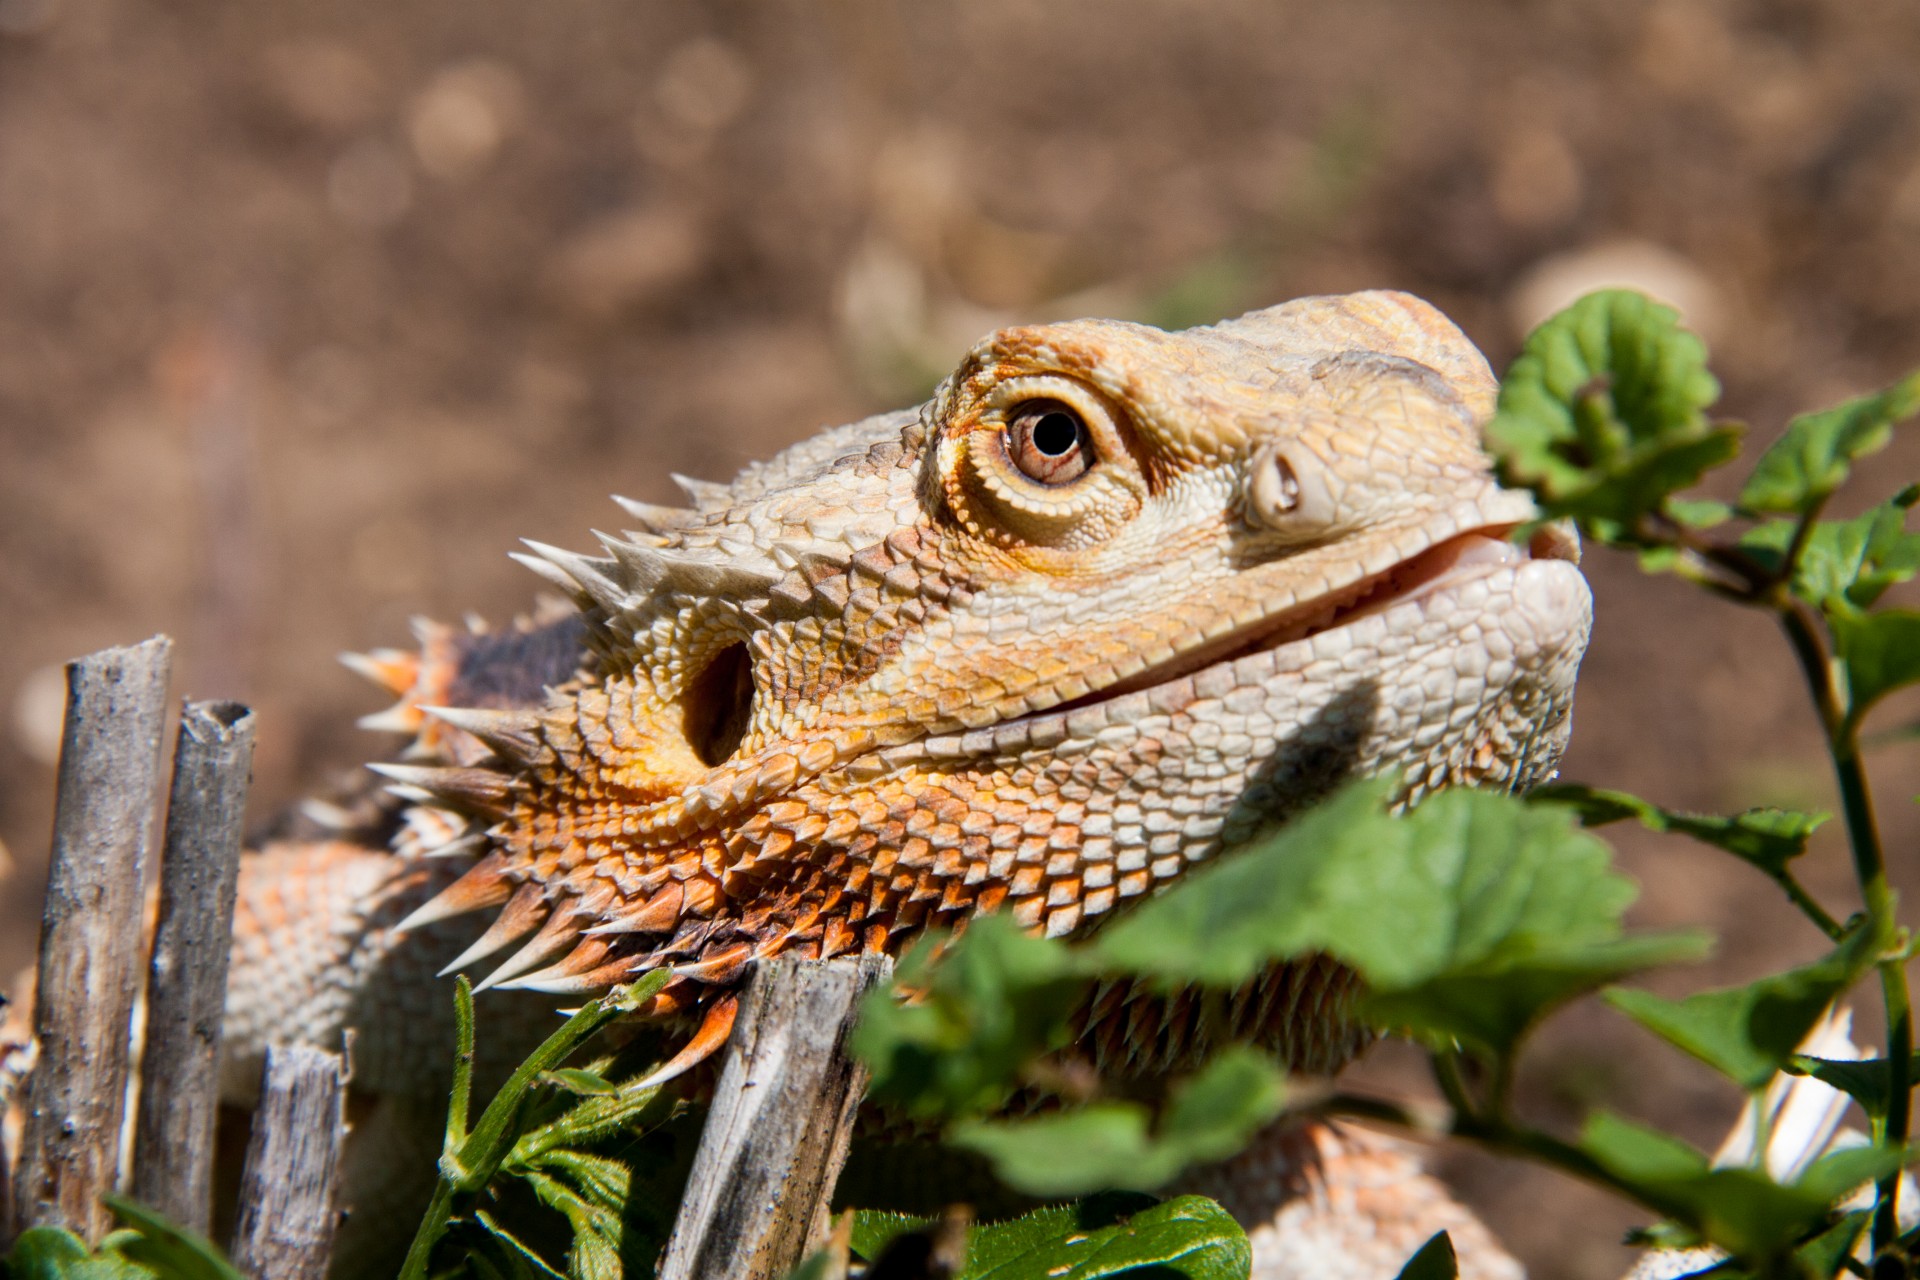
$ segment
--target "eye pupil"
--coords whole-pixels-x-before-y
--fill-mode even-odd
[[[1009,416],[1005,437],[1008,460],[1028,479],[1048,486],[1066,485],[1086,473],[1095,460],[1090,433],[1078,411],[1058,400],[1033,400],[1017,407]]]
[[[1079,434],[1078,424],[1064,412],[1048,412],[1033,424],[1031,436],[1033,445],[1040,452],[1052,458],[1061,457],[1073,449],[1078,442]]]

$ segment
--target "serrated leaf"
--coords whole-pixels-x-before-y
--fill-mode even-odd
[[[1075,1204],[1046,1208],[1007,1222],[975,1225],[968,1234],[967,1263],[955,1280],[1099,1280],[1136,1271],[1181,1275],[1193,1280],[1244,1280],[1251,1265],[1251,1251],[1243,1231],[1219,1204],[1199,1196],[1183,1196],[1160,1203],[1139,1195],[1110,1193]]]
[[[1794,1052],[1829,1004],[1878,958],[1888,939],[1863,924],[1822,960],[1738,987],[1699,993],[1674,1002],[1640,990],[1616,989],[1605,993],[1608,1002],[1642,1026],[1709,1065],[1749,1091],[1762,1088],[1793,1059]]]
[[[1106,966],[1162,981],[1234,986],[1275,960],[1328,953],[1359,970],[1370,991],[1366,1004],[1382,1021],[1439,1037],[1458,1036],[1490,1052],[1501,1052],[1549,1007],[1636,969],[1697,955],[1705,944],[1694,934],[1625,940],[1620,919],[1635,890],[1610,868],[1607,847],[1574,828],[1571,813],[1497,794],[1460,789],[1440,793],[1400,818],[1384,813],[1390,782],[1357,782],[1266,840],[1192,876],[1188,883],[1144,904],[1097,935],[1090,947]]]
[[[1637,292],[1609,290],[1587,295],[1534,329],[1502,383],[1496,413],[1486,429],[1488,448],[1497,460],[1503,483],[1532,489],[1548,517],[1575,516],[1601,540],[1616,541],[1644,515],[1660,510],[1665,500],[1738,452],[1739,428],[1713,424],[1704,411],[1718,398],[1719,385],[1707,369],[1704,344],[1679,324],[1677,313]]]
[[[1849,692],[1849,716],[1856,724],[1878,699],[1897,689],[1920,682],[1920,612],[1908,610],[1885,610],[1869,614],[1847,611],[1830,613],[1829,620],[1835,647],[1835,655],[1844,668]]]
[[[986,916],[974,920],[940,963],[932,963],[935,941],[921,943],[901,962],[897,984],[924,992],[914,1003],[901,1003],[890,989],[868,996],[850,1044],[872,1072],[870,1096],[920,1116],[973,1114],[994,1109],[1010,1095],[1021,1064],[1066,1040],[1066,1017],[1088,985],[1073,954],[1061,944],[1027,936],[1004,916]]]
[[[1397,1280],[1458,1280],[1458,1267],[1456,1253],[1449,1234],[1443,1229],[1428,1240],[1398,1273]]]
[[[891,1241],[899,1235],[931,1228],[939,1222],[939,1218],[884,1210],[857,1209],[853,1211],[853,1222],[848,1245],[853,1253],[868,1261],[876,1260]],[[1150,1202],[1152,1198],[1142,1197]]]
[[[1748,512],[1795,514],[1804,513],[1833,493],[1847,479],[1853,460],[1886,447],[1894,425],[1920,411],[1920,374],[1919,370],[1881,392],[1853,399],[1833,408],[1793,418],[1785,434],[1762,454],[1739,496],[1738,505]]]
[[[1534,789],[1528,796],[1530,802],[1568,805],[1575,810],[1584,826],[1599,826],[1622,820],[1635,820],[1655,832],[1677,832],[1734,854],[1771,875],[1782,874],[1790,861],[1804,853],[1810,836],[1833,815],[1825,812],[1810,813],[1759,807],[1728,816],[1695,814],[1668,810],[1629,793],[1575,784],[1557,784]]]
[[[1863,609],[1872,606],[1890,586],[1912,579],[1920,569],[1920,536],[1906,531],[1905,523],[1917,492],[1911,489],[1851,520],[1817,522],[1809,532],[1794,567],[1790,586],[1796,596],[1829,613],[1849,605]],[[1776,573],[1792,542],[1796,521],[1772,520],[1749,530],[1738,541],[1741,549],[1764,568]]]
[[[1630,1184],[1643,1200],[1747,1263],[1780,1258],[1827,1219],[1833,1201],[1848,1191],[1901,1167],[1905,1154],[1896,1148],[1856,1147],[1821,1158],[1795,1184],[1778,1184],[1759,1171],[1747,1168],[1711,1168],[1705,1156],[1676,1139],[1602,1111],[1589,1119],[1578,1146],[1610,1173]]]
[[[1284,1101],[1283,1074],[1263,1055],[1243,1045],[1225,1050],[1175,1092],[1155,1132],[1153,1111],[1138,1102],[1111,1102],[1019,1120],[985,1120],[957,1127],[949,1141],[987,1157],[1002,1182],[1035,1196],[1077,1195],[1104,1189],[1151,1190],[1164,1185],[1191,1164],[1232,1155],[1257,1131],[1279,1114]]]

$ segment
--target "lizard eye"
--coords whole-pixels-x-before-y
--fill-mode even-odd
[[[1095,460],[1090,431],[1078,413],[1058,400],[1031,400],[1016,406],[1009,416],[1006,431],[1007,455],[1018,471],[1037,483],[1050,486],[1064,485],[1087,473]]]

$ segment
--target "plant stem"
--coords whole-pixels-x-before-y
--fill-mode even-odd
[[[425,1213],[411,1245],[398,1280],[426,1280],[428,1264],[434,1247],[445,1234],[451,1215],[453,1188],[444,1177],[438,1181],[430,1204]]]
[[[1458,1115],[1472,1117],[1478,1115],[1478,1110],[1467,1089],[1461,1070],[1457,1052],[1450,1050],[1429,1050],[1429,1057],[1435,1080],[1449,1104]]]
[[[1634,1184],[1615,1175],[1578,1147],[1545,1133],[1514,1124],[1503,1117],[1489,1117],[1455,1107],[1446,1132],[1503,1154],[1523,1156],[1611,1191],[1665,1217],[1672,1207],[1649,1202]],[[1414,1132],[1431,1133],[1434,1126],[1401,1103],[1360,1095],[1335,1093],[1314,1107],[1318,1113],[1388,1123]],[[1442,1077],[1442,1053],[1430,1055],[1437,1077]],[[1448,1068],[1455,1080],[1458,1084],[1457,1068]]]
[[[1846,932],[1844,925],[1827,912],[1809,892],[1790,872],[1783,871],[1773,878],[1792,902],[1831,940],[1838,941]]]
[[[1888,879],[1869,784],[1861,755],[1856,718],[1848,705],[1848,691],[1840,687],[1811,610],[1796,600],[1778,605],[1778,612],[1810,687],[1826,733],[1845,818],[1856,876],[1872,926],[1890,935],[1896,926],[1894,894]],[[1902,1146],[1907,1142],[1911,1120],[1910,1071],[1913,1046],[1912,1007],[1902,958],[1880,961],[1879,968],[1887,1025],[1888,1106],[1886,1116],[1874,1126],[1876,1141]],[[1897,1170],[1879,1182],[1872,1236],[1875,1251],[1889,1247],[1899,1236],[1897,1205],[1900,1178]]]

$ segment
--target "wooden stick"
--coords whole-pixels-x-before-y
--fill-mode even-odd
[[[256,722],[248,708],[235,702],[199,702],[186,705],[180,723],[162,857],[158,917],[148,984],[147,1018],[131,1190],[135,1199],[204,1236],[210,1230],[214,1132],[217,1112],[218,1065],[245,802]]]
[[[660,1275],[660,1280],[752,1280],[786,1276],[801,1260],[811,1241],[825,1238],[828,1202],[847,1154],[854,1115],[865,1084],[865,1073],[845,1050],[861,997],[890,971],[885,957],[866,956],[855,960],[762,962],[746,982],[740,1017],[728,1045],[721,1074]]]
[[[139,645],[103,651],[71,663],[47,893],[39,954],[34,1025],[40,1059],[25,1090],[25,1129],[14,1189],[13,1225],[16,1232],[37,1225],[64,1225],[94,1240],[111,1224],[97,1197],[114,1185],[120,1160],[132,1006],[140,984],[143,883],[151,838],[166,712],[171,640],[159,635]]]
[[[238,1217],[230,1250],[235,1266],[251,1280],[325,1280],[337,1222],[338,1174],[344,1130],[345,1073],[342,1056],[312,1046],[288,1045],[268,1049],[259,1107],[255,1114],[242,1175]]]

